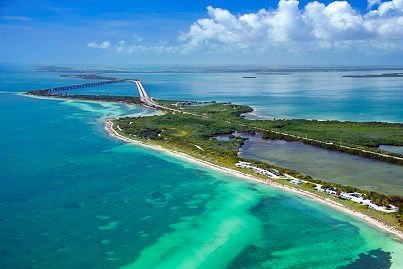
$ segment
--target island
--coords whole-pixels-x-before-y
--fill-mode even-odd
[[[375,122],[359,122],[319,121],[298,119],[292,120],[279,119],[273,120],[247,120],[244,115],[253,111],[250,106],[233,104],[229,102],[221,103],[211,101],[201,102],[177,100],[157,100],[148,97],[140,82],[134,81],[144,94],[142,98],[126,96],[73,95],[43,90],[28,92],[28,96],[39,96],[43,98],[58,98],[93,101],[116,102],[141,105],[162,111],[161,115],[142,117],[124,117],[108,120],[106,126],[109,133],[122,140],[170,153],[218,170],[261,183],[267,184],[306,196],[354,215],[403,239],[403,197],[399,195],[388,195],[354,187],[341,185],[330,181],[320,180],[294,170],[281,167],[260,161],[245,159],[238,155],[238,151],[247,138],[236,135],[260,133],[263,139],[279,139],[297,141],[317,146],[370,158],[374,158],[402,165],[403,158],[398,154],[378,153],[375,148],[381,145],[390,145],[399,146],[403,145],[403,124]],[[225,142],[216,138],[221,135],[232,137]]]
[[[341,77],[358,78],[390,78],[403,77],[403,73],[387,73],[383,74],[375,74],[357,75],[345,75]]]

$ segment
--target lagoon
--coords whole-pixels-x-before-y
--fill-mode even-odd
[[[384,145],[380,145],[379,148],[380,149],[394,153],[402,154],[403,156],[403,147],[401,146],[392,146]]]
[[[296,170],[316,178],[341,184],[369,190],[373,190],[380,193],[403,195],[403,167],[401,166],[342,153],[304,144],[300,142],[289,142],[282,140],[262,140],[258,134],[254,136],[248,136],[248,139],[239,151],[239,155],[244,158],[263,161],[276,165]]]

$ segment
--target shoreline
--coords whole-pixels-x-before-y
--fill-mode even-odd
[[[202,160],[196,158],[181,152],[166,149],[160,146],[148,144],[138,140],[128,138],[118,133],[113,127],[113,123],[110,119],[106,121],[105,129],[111,136],[128,143],[132,143],[151,149],[164,152],[197,164],[202,165],[207,167],[236,177],[241,178],[258,183],[268,185],[279,189],[297,194],[311,199],[331,207],[356,218],[393,236],[402,243],[403,239],[403,232],[390,225],[382,222],[372,217],[343,205],[330,199],[322,197],[313,193],[269,180],[267,181],[251,175],[232,169],[224,167]]]
[[[111,136],[128,143],[132,143],[154,150],[170,154],[176,157],[181,158],[194,163],[231,175],[235,177],[242,178],[256,183],[268,185],[273,187],[297,194],[331,207],[356,218],[378,229],[391,235],[400,242],[403,242],[403,231],[401,231],[392,226],[363,213],[348,207],[331,199],[325,198],[314,193],[296,188],[291,186],[275,182],[270,180],[262,180],[262,179],[249,174],[208,162],[189,155],[185,153],[172,150],[156,145],[149,144],[135,139],[128,138],[120,134],[114,129],[110,118],[106,120],[105,129],[109,134]],[[16,95],[39,99],[46,99],[64,101],[68,100],[81,102],[100,103],[109,103],[111,102],[105,101],[82,100],[71,98],[62,98],[41,96],[29,95],[19,91]],[[129,104],[125,103],[125,105],[132,106],[138,106],[154,110],[157,110],[154,108],[139,104]]]
[[[291,139],[286,141],[300,142],[307,145],[319,147],[325,149],[350,155],[378,161],[384,161],[396,165],[403,165],[403,158],[392,154],[395,153],[387,154],[371,150],[359,148],[355,146],[345,145],[340,145],[335,148],[329,148],[329,145],[334,145],[335,143],[310,138],[306,138],[288,133],[266,129],[259,127],[255,127],[256,130],[266,132],[273,133],[276,135],[280,135],[285,136]],[[128,106],[139,106],[147,109],[158,110],[169,110],[186,114],[190,114],[196,116],[201,116],[190,112],[180,111],[159,105],[151,100],[152,104],[138,103],[131,104],[124,102],[95,100],[91,100],[65,97],[43,96],[40,96],[28,94],[20,91],[17,95],[39,99],[48,99],[69,101],[84,102],[103,104],[104,103],[111,103],[124,104]],[[252,115],[251,121],[258,120],[257,118],[253,119],[253,117],[260,117],[255,114],[253,114],[255,110],[251,112],[241,114],[248,120],[248,115]],[[313,120],[309,119],[307,120],[311,121]],[[352,150],[354,152],[348,152]]]
[[[106,103],[111,104],[120,104],[128,106],[136,106],[145,108],[150,109],[149,107],[144,106],[140,104],[132,104],[120,102],[101,101],[93,100],[88,100],[71,98],[53,97],[42,96],[26,94],[25,92],[17,92],[16,95],[31,98],[45,100],[65,101],[72,101],[89,103],[102,104]]]

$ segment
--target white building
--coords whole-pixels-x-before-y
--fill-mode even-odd
[[[295,185],[299,185],[303,183],[301,180],[298,179],[294,179],[290,181],[290,183]]]
[[[271,178],[280,178],[279,176],[272,172],[268,170],[254,166],[247,162],[241,162],[241,161],[237,163],[236,166],[240,168],[245,168],[252,169],[255,173],[265,175]]]

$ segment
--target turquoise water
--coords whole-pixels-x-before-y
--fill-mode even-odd
[[[150,96],[161,99],[170,99],[232,102],[252,106],[255,114],[277,118],[295,118],[344,120],[359,121],[378,121],[403,122],[403,96],[402,92],[403,78],[343,78],[342,75],[353,74],[380,74],[388,71],[370,72],[327,72],[295,73],[288,75],[257,75],[256,79],[242,79],[242,76],[252,75],[247,73],[160,73],[122,74],[116,75],[123,78],[138,78],[143,80],[143,84]],[[123,95],[132,94],[136,91],[132,83],[110,85],[103,87],[87,89],[84,92],[100,94],[111,93]]]
[[[104,118],[128,114],[137,115],[149,115],[152,111],[126,105],[36,99],[14,95],[23,87],[44,87],[48,83],[63,85],[64,80],[47,78],[36,80],[37,74],[26,76],[17,72],[0,84],[0,120],[3,126],[0,136],[0,268],[255,268],[403,268],[403,245],[387,235],[353,218],[313,201],[265,186],[261,186],[178,159],[171,156],[118,141],[110,137],[104,129]]]
[[[403,122],[403,97],[401,93],[403,82],[401,78],[385,79],[378,78],[366,79],[342,78],[346,73],[340,72],[320,73],[295,73],[291,75],[283,76],[257,75],[257,79],[242,79],[245,74],[207,74],[167,75],[163,78],[152,76],[148,77],[144,76],[145,86],[152,96],[167,98],[173,93],[179,93],[178,98],[182,96],[194,99],[203,99],[225,101],[250,105],[254,108],[256,113],[260,115],[266,115],[278,118],[334,119],[339,120],[368,121],[384,121]]]
[[[279,118],[297,118],[363,121],[378,121],[403,122],[403,93],[402,95],[403,79],[397,77],[381,78],[347,78],[342,76],[347,75],[378,74],[396,72],[384,70],[375,71],[329,72],[295,72],[288,75],[267,75],[251,73],[215,73],[207,72],[185,73],[178,72],[172,73],[152,72],[172,69],[172,67],[156,67],[140,68],[136,66],[127,66],[120,69],[135,71],[146,71],[151,73],[110,74],[113,76],[125,78],[141,79],[146,89],[152,97],[163,99],[199,100],[204,101],[212,100],[244,104],[252,106],[255,110],[254,114]],[[25,67],[23,77],[19,82],[21,91],[39,88],[41,82],[48,81],[48,86],[69,85],[74,82],[81,82],[77,79],[60,78],[58,73],[32,73],[32,67]],[[86,93],[104,94],[109,93],[124,95],[135,93],[134,85],[129,83],[123,83],[94,88],[85,89]],[[7,78],[7,84],[16,82],[10,74],[10,67],[0,66],[0,70],[8,71],[0,74],[0,78]],[[254,75],[256,79],[245,79],[241,77]],[[21,72],[21,68],[14,67],[14,73]],[[71,93],[84,93],[81,89]]]

